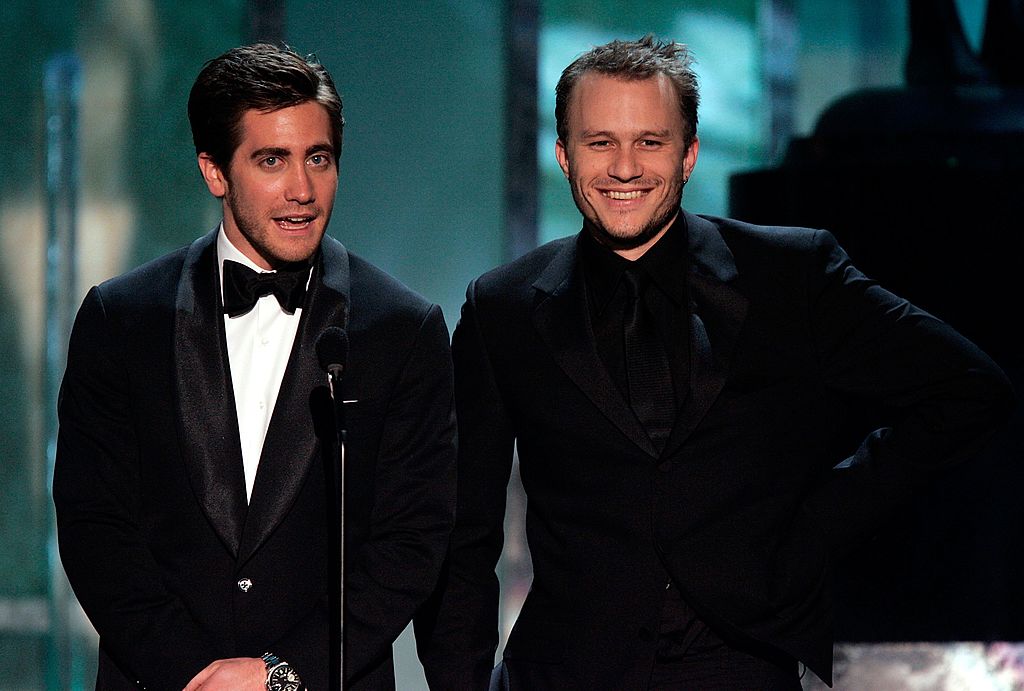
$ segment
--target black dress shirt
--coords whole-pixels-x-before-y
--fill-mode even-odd
[[[628,399],[622,318],[626,294],[621,274],[629,267],[640,270],[650,281],[643,298],[654,319],[669,359],[677,410],[682,406],[688,393],[689,371],[689,314],[686,281],[687,261],[687,236],[685,220],[680,214],[667,232],[643,255],[635,261],[626,260],[598,242],[586,227],[583,234],[582,261],[590,319],[599,356],[622,394]]]

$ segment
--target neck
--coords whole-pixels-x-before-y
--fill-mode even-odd
[[[678,207],[666,222],[662,224],[659,230],[652,235],[643,237],[640,243],[627,245],[615,243],[614,239],[610,238],[604,233],[599,232],[591,226],[590,222],[585,222],[585,228],[598,243],[606,247],[624,259],[631,261],[635,261],[639,259],[662,238],[676,221],[679,216],[680,211]]]

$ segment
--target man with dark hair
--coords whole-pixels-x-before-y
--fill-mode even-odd
[[[440,310],[325,235],[336,193],[343,121],[341,101],[325,68],[287,49],[263,44],[233,49],[205,65],[191,90],[189,112],[200,170],[210,192],[222,202],[223,222],[189,246],[90,289],[75,322],[59,404],[60,426],[54,484],[61,558],[77,597],[100,634],[98,689],[326,689],[331,666],[329,556],[329,470],[335,459],[334,420],[326,376],[314,351],[319,337],[332,326],[346,331],[348,348],[340,391],[347,418],[345,524],[345,688],[394,689],[391,646],[433,587],[447,544],[454,502],[454,427],[449,336]]]
[[[220,168],[230,168],[231,157],[242,139],[241,120],[246,110],[269,111],[314,101],[325,109],[330,125],[330,139],[335,151],[341,152],[344,122],[341,99],[330,75],[322,65],[314,61],[302,59],[293,52],[265,44],[255,44],[234,49],[207,63],[196,79],[189,96],[188,113],[197,155],[206,153]]]
[[[459,478],[456,523],[438,591],[417,622],[421,653],[432,689],[487,689],[498,641],[498,582],[493,570],[501,552],[505,496],[515,443],[528,502],[525,522],[535,578],[492,680],[511,689],[801,689],[799,662],[830,681],[832,661],[830,563],[883,523],[911,492],[948,464],[969,457],[1006,415],[1013,398],[1007,379],[988,357],[942,322],[877,285],[858,271],[829,234],[820,230],[760,226],[684,212],[680,197],[697,161],[697,89],[685,48],[647,38],[598,46],[565,69],[557,89],[558,159],[584,221],[579,235],[551,242],[471,282],[453,341],[459,423]],[[851,445],[843,427],[854,410],[881,421]]]

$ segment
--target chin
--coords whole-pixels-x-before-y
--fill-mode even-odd
[[[286,244],[278,248],[277,256],[284,261],[293,262],[306,260],[316,252],[319,247],[322,235],[318,235],[314,242],[314,238],[306,238],[300,243],[292,243]]]
[[[307,250],[301,250],[294,248],[289,251],[282,251],[276,252],[270,255],[270,262],[273,266],[277,266],[285,264],[305,263],[315,252],[318,246],[315,246]]]
[[[602,234],[614,247],[622,249],[631,249],[641,245],[647,242],[659,232],[655,229],[645,228],[639,230],[631,229],[614,229],[610,230],[606,227],[602,227]]]

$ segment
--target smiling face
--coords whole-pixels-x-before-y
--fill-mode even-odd
[[[273,269],[287,263],[307,261],[317,249],[330,219],[338,182],[338,170],[332,142],[331,123],[326,109],[318,103],[312,101],[272,111],[249,110],[242,115],[240,144],[233,154],[229,170],[221,169],[207,153],[199,153],[199,165],[210,192],[222,200],[225,233],[234,246],[263,269]]]
[[[557,140],[556,157],[571,187],[574,200],[597,240],[628,259],[637,259],[662,236],[678,214],[683,185],[695,165],[699,145],[696,138],[686,148],[683,119],[673,85],[663,74],[640,80],[626,80],[591,71],[582,76],[574,88],[567,111],[568,141]]]

